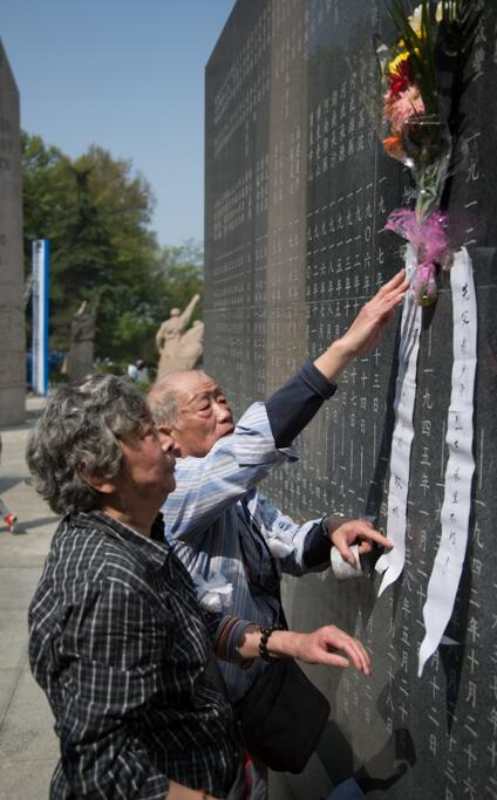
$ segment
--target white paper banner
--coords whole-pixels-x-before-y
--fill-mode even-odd
[[[394,546],[392,550],[381,556],[376,565],[376,571],[384,574],[379,591],[379,596],[399,577],[404,567],[406,542],[407,506],[411,449],[414,436],[413,418],[416,394],[416,376],[422,315],[422,308],[416,303],[414,293],[409,291],[404,302],[401,324],[401,332],[399,350],[399,366],[394,404],[395,419],[390,460],[390,480],[389,484],[386,534]],[[406,268],[408,277],[412,280],[416,263],[416,257],[413,249],[409,244],[406,250]]]
[[[439,547],[428,586],[427,597],[423,611],[425,634],[419,653],[418,676],[421,677],[425,664],[439,646],[452,613],[463,566],[467,545],[469,520],[471,509],[471,489],[474,470],[473,441],[474,390],[477,358],[477,305],[471,260],[465,248],[456,253],[451,272],[451,282],[453,305],[453,356],[452,383],[446,441],[450,452],[445,475],[444,498],[441,513],[441,537]]]

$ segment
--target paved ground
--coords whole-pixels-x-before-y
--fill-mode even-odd
[[[11,509],[18,513],[22,534],[10,535],[0,518],[0,800],[43,800],[48,797],[48,787],[51,774],[58,757],[57,741],[52,729],[52,717],[44,695],[31,676],[27,659],[27,609],[39,577],[57,520],[48,507],[26,481],[28,473],[24,458],[27,436],[42,406],[42,400],[30,399],[28,403],[27,423],[21,427],[2,429],[3,453],[0,468],[0,493]]]

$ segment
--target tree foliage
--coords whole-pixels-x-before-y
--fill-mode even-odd
[[[141,357],[151,364],[155,363],[154,338],[156,329],[174,306],[184,307],[193,294],[202,290],[202,252],[200,246],[191,241],[180,247],[160,247],[150,226],[154,203],[151,188],[142,176],[134,173],[131,161],[113,158],[109,152],[95,145],[79,158],[71,159],[55,147],[46,145],[40,137],[24,133],[23,138],[24,221],[24,240],[27,275],[31,268],[31,244],[34,239],[45,238],[51,241],[52,255],[50,344],[53,349],[69,350],[71,318],[84,299],[97,305],[96,356],[123,363]]]

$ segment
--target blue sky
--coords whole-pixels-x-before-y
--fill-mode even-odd
[[[0,16],[0,34],[21,93],[22,125],[28,132],[40,134],[47,143],[56,145],[72,157],[79,156],[93,142],[109,150],[113,156],[129,158],[150,183],[157,201],[153,225],[162,244],[179,244],[190,238],[203,239],[203,165],[204,67],[234,4],[234,0],[12,0],[5,0]]]

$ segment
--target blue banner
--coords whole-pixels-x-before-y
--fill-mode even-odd
[[[46,395],[48,391],[49,366],[48,335],[50,276],[50,242],[46,240],[35,240],[33,244],[32,256],[33,272],[32,305],[33,316],[32,335],[32,387],[34,392],[39,395]]]

